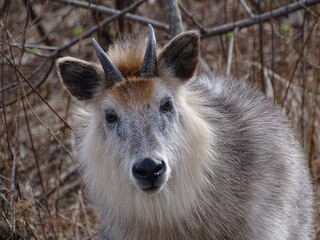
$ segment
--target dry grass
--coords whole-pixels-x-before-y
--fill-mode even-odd
[[[89,38],[81,38],[85,32],[108,16],[97,12],[53,1],[3,0],[0,9],[0,117],[0,239],[96,239],[97,221],[87,200],[81,179],[76,169],[77,160],[72,151],[72,130],[67,123],[73,115],[70,107],[73,101],[59,83],[54,67],[55,60],[60,56],[69,55],[89,60],[95,57]],[[317,197],[320,192],[320,44],[319,4],[270,21],[213,37],[207,37],[202,40],[201,71],[222,75],[229,74],[237,80],[248,81],[260,88],[274,101],[281,106],[290,119],[303,145],[310,166]],[[250,17],[249,13],[239,1],[182,0],[182,4],[188,12],[181,13],[185,29],[198,29],[197,24],[208,28]],[[135,9],[135,14],[166,23],[165,11],[159,4],[149,1]],[[105,47],[119,32],[119,23],[115,21],[106,26],[98,28],[93,34]],[[254,1],[246,0],[247,5],[253,13],[266,12],[284,5],[287,1]],[[135,33],[146,32],[146,27],[142,23],[124,21],[124,30]],[[167,31],[156,29],[158,42],[163,43],[170,38]],[[77,37],[81,37],[74,45],[56,49]],[[95,1],[110,7],[114,7],[113,1]],[[260,2],[260,8],[254,4]],[[317,222],[318,233],[320,226]]]

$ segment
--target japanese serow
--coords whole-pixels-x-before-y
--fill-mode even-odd
[[[199,35],[195,30],[181,33],[161,48],[157,47],[153,28],[148,25],[148,40],[129,39],[117,42],[105,53],[93,38],[93,44],[100,63],[89,62],[70,57],[60,58],[57,63],[58,74],[67,89],[80,102],[75,115],[74,128],[76,132],[77,151],[83,176],[90,198],[101,221],[101,238],[111,240],[297,240],[306,240],[314,238],[313,223],[313,198],[311,180],[303,152],[282,112],[261,93],[242,82],[219,77],[197,76],[196,72],[199,59]]]

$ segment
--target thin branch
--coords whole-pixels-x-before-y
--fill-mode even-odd
[[[8,8],[11,1],[12,0],[5,0],[0,8],[0,15],[1,17],[4,16],[4,15]]]
[[[210,68],[203,58],[200,56],[199,59],[199,63],[202,68],[202,69],[206,74],[208,76],[212,76],[213,74]]]
[[[201,25],[189,11],[185,8],[181,2],[179,2],[179,6],[183,13],[190,18],[193,23],[202,31],[205,31],[204,27],[202,26],[204,25]]]
[[[226,75],[228,76],[230,75],[232,62],[233,50],[235,36],[237,33],[238,29],[236,28],[232,34],[230,38],[228,50],[228,56],[227,60]]]
[[[118,14],[122,11],[114,9],[102,6],[88,2],[79,1],[75,0],[53,0],[55,1],[79,7],[87,8],[93,10],[95,10],[102,13],[111,14]],[[122,16],[127,19],[131,20],[144,24],[148,24],[148,23],[152,24],[153,27],[161,29],[167,31],[169,30],[169,26],[158,21],[137,15],[129,13],[126,13],[126,14]]]
[[[66,183],[72,176],[78,173],[78,166],[72,164],[61,174],[60,187]],[[53,194],[57,189],[57,185],[56,185],[46,193],[42,194],[39,194],[38,198],[39,202],[41,202],[46,198],[47,198]]]
[[[41,95],[36,89],[33,85],[24,75],[16,65],[0,50],[1,55],[10,63],[19,74],[28,84],[32,89],[41,99],[49,108],[68,128],[72,130],[71,126],[53,109],[50,105]],[[1,107],[3,107],[4,103],[5,104],[4,102],[2,106],[0,106]],[[51,71],[50,69],[49,73]]]
[[[11,221],[12,229],[12,233],[14,233],[16,229],[16,225],[15,208],[15,204],[16,192],[15,188],[16,186],[17,166],[16,155],[15,152],[12,158],[11,178],[10,187],[11,198],[10,201],[10,205],[12,217]]]
[[[50,65],[50,66],[48,70],[43,76],[43,77],[38,80],[35,84],[33,84],[30,90],[26,92],[26,96],[28,96],[33,92],[45,82],[49,75],[50,74],[55,62],[54,62],[53,58]],[[20,99],[18,98],[17,98],[10,101],[4,102],[3,101],[1,106],[0,104],[0,110],[7,106],[11,105],[15,103]],[[31,83],[28,78],[25,78],[25,80],[31,84]]]
[[[55,51],[49,55],[47,56],[49,57],[53,57],[57,56],[59,52],[68,48],[72,46],[78,42],[82,39],[86,38],[90,36],[100,28],[105,25],[108,24],[119,17],[124,15],[128,12],[133,10],[143,3],[146,0],[139,0],[121,11],[119,11],[115,14],[110,17],[105,19],[94,26],[80,36],[75,38],[69,42],[59,47],[58,50]]]
[[[169,29],[171,36],[175,36],[182,32],[183,32],[183,25],[179,9],[177,0],[163,0],[161,1],[165,9],[168,23],[169,23]]]
[[[31,20],[37,23],[36,27],[39,33],[39,34],[43,39],[46,45],[52,45],[52,44],[49,38],[44,38],[42,37],[47,36],[46,32],[44,28],[41,23],[40,24],[39,18],[35,12],[31,5],[31,1],[27,0],[23,0],[23,2],[25,5],[28,11],[28,14],[30,14]]]
[[[272,76],[273,77],[279,82],[287,87],[289,86],[289,80],[283,77],[275,72],[271,69],[265,66],[264,65],[263,70],[264,72],[268,74],[268,76]],[[245,61],[242,63],[249,65],[250,67],[253,66],[259,69],[260,70],[262,69],[261,62],[249,61]],[[301,92],[302,89],[301,88],[299,85],[292,83],[291,86],[291,88],[294,88],[294,92]]]
[[[32,48],[40,49],[49,50],[58,50],[58,47],[54,46],[43,45],[33,44],[28,43],[22,44],[21,42],[21,44],[13,42],[8,44],[10,45],[9,46],[21,48],[23,47]]]
[[[85,32],[80,36],[73,39],[67,43],[63,45],[56,47],[50,47],[55,50],[52,53],[48,54],[41,54],[41,57],[52,58],[53,58],[57,57],[60,52],[72,46],[81,40],[89,37],[100,28],[103,26],[108,24],[113,21],[119,17],[124,15],[133,10],[143,3],[146,0],[139,0],[126,8],[120,11],[116,10],[114,10],[116,13],[108,18],[105,19]],[[75,2],[76,1],[64,0],[54,0],[56,1],[70,3],[70,4]],[[82,6],[86,8],[86,5]],[[95,4],[91,4],[90,6],[94,5]],[[80,1],[79,4],[80,6]]]
[[[86,38],[93,34],[96,31],[102,26],[107,24],[119,17],[134,9],[144,2],[146,0],[141,0],[132,4],[128,7],[126,8],[121,11],[117,11],[117,13],[106,19],[100,22],[96,25],[91,28],[79,37],[74,38],[74,39],[67,43],[57,48],[56,49],[56,50],[49,54],[44,57],[51,58],[52,62],[50,68],[43,78],[41,79],[33,86],[29,80],[29,78],[26,78],[16,67],[4,54],[1,50],[0,52],[8,61],[19,73],[30,86],[31,88],[26,94],[27,96],[33,92],[34,90],[41,98],[41,96],[36,90],[40,85],[44,83],[51,71],[54,65],[54,59],[59,53],[59,52],[64,50],[70,47],[80,41],[81,39]],[[18,99],[14,99],[14,100],[7,102],[3,102],[1,106],[0,104],[0,109],[4,107],[12,104],[16,102]],[[61,120],[68,126],[71,130],[71,128],[65,120]],[[47,104],[51,110],[53,110],[50,105]],[[64,119],[62,117],[58,116],[60,119]],[[3,87],[2,90],[3,92]]]
[[[241,5],[242,5],[251,18],[255,17],[255,13],[254,15],[253,13],[244,0],[240,0]]]
[[[263,41],[264,37],[263,30],[263,24],[261,21],[259,24],[259,53],[260,61],[262,68],[260,72],[260,82],[262,91],[265,93],[266,88],[265,85],[265,75],[263,70],[264,66],[264,55],[263,48],[264,44]]]
[[[257,12],[261,12],[265,9],[265,5],[263,1],[257,0],[250,0],[251,4],[259,11]]]
[[[33,108],[27,98],[25,97],[27,103],[32,113],[41,124],[41,125],[45,127],[46,129],[50,134],[58,143],[65,151],[65,152],[69,154],[72,159],[73,161],[74,159],[71,152],[68,149],[57,137],[56,134],[54,134],[52,130],[46,125],[36,113],[33,109]],[[25,95],[25,92],[24,93]]]
[[[207,37],[219,35],[232,31],[236,28],[238,27],[239,29],[253,25],[262,22],[281,17],[298,10],[304,9],[309,6],[315,5],[320,3],[320,0],[305,0],[303,1],[299,1],[274,10],[269,12],[264,13],[259,15],[255,15],[255,17],[241,20],[239,21],[226,24],[213,28],[202,31],[202,37]]]
[[[40,170],[40,166],[38,157],[37,152],[34,145],[33,137],[32,135],[30,126],[28,116],[26,109],[26,107],[23,99],[22,98],[22,103],[25,119],[25,120],[27,127],[29,138],[31,145],[31,146],[35,161],[37,170],[38,170],[38,174],[40,182],[41,188],[42,188],[42,192],[45,193],[45,189],[44,184],[42,173]],[[20,79],[20,82],[22,90],[24,93],[25,95],[25,92],[22,85],[22,81]],[[47,209],[48,209],[48,202],[46,197],[45,200],[45,201]]]
[[[14,233],[15,227],[15,215],[14,206],[15,190],[16,170],[16,157],[15,153],[14,153],[9,140],[10,140],[10,136],[7,118],[6,110],[4,108],[3,110],[3,116],[2,120],[3,124],[5,127],[5,133],[6,143],[9,151],[9,157],[12,163],[11,175],[10,184],[10,190],[11,198],[10,203],[12,222],[8,222],[11,227],[11,228]],[[3,76],[3,68],[1,68],[0,75],[1,84],[1,88],[5,87],[4,86],[3,81],[4,83]],[[4,103],[4,92],[2,92],[1,97],[2,103]],[[2,58],[1,61],[1,65],[5,64],[4,63],[4,58]]]
[[[70,16],[71,12],[75,9],[71,8],[70,7],[69,11],[60,16],[59,15],[59,20],[60,21],[56,20],[56,24],[52,27],[51,28],[50,30],[47,30],[46,35],[45,35],[42,37],[35,39],[34,39],[33,43],[35,44],[43,42],[43,41],[45,38],[49,38],[50,35],[59,27],[66,17]]]
[[[24,46],[24,44],[22,44],[19,46],[13,46],[19,48],[20,49],[24,52],[24,51],[30,54],[34,55],[38,57],[44,58],[48,58],[52,57],[51,54],[45,54],[34,51],[32,49],[28,49],[30,48]],[[52,49],[50,50],[58,50],[58,48],[56,47],[51,47]],[[11,46],[12,46],[14,45],[8,44]]]
[[[34,186],[32,185],[31,180],[28,173],[27,169],[28,169],[19,151],[17,151],[17,155],[22,163],[23,168],[26,173],[27,180],[30,186],[31,191],[31,195],[33,198],[35,203],[35,207],[37,212],[41,228],[44,238],[45,239],[47,239],[44,229],[44,223],[42,218],[41,215],[39,207],[45,211],[47,212],[47,209],[36,199],[35,194]],[[9,136],[8,142],[9,140],[15,148],[16,148],[12,138]],[[12,181],[8,179],[0,175],[1,178],[6,180],[8,181]],[[16,208],[16,211],[20,213],[20,214],[22,213],[18,211],[20,210]]]
[[[285,94],[281,104],[282,109],[283,108],[290,88],[293,81],[294,76],[300,62],[302,58],[303,53],[306,46],[309,41],[315,27],[319,22],[320,18],[320,16],[319,16],[313,25],[306,40],[301,49],[301,51],[300,53],[294,69],[292,73],[291,77],[289,81],[289,84],[285,92]]]
[[[316,68],[314,69],[320,70],[320,65],[316,65],[310,61],[307,61],[307,64],[313,68]]]
[[[50,58],[46,58],[46,60],[40,65],[30,73],[27,77],[28,81],[29,80],[44,67]],[[0,88],[0,92],[2,92],[10,89],[17,86],[18,84],[18,82],[14,82],[14,83],[7,85],[2,88]],[[40,85],[36,83],[37,84],[34,84],[36,88]],[[3,106],[7,106],[6,104],[8,103],[3,103]],[[10,104],[16,103],[14,102]],[[1,105],[0,108],[2,107]],[[27,95],[29,95],[28,93]],[[8,105],[10,105],[9,103]]]

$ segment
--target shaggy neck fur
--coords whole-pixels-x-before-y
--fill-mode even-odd
[[[116,230],[120,225],[125,226],[131,226],[136,230],[143,225],[150,227],[150,229],[161,227],[162,229],[175,225],[180,228],[184,228],[188,221],[194,221],[190,225],[195,226],[194,216],[199,208],[197,199],[201,198],[203,186],[207,183],[206,175],[203,173],[204,169],[210,168],[209,161],[214,156],[210,146],[214,142],[213,131],[209,125],[204,119],[206,112],[201,105],[198,97],[188,92],[187,88],[181,87],[177,96],[176,103],[181,124],[174,129],[177,133],[175,143],[168,151],[173,152],[169,155],[179,157],[179,159],[172,159],[171,162],[179,162],[179,173],[177,173],[174,166],[169,180],[164,188],[159,192],[155,194],[148,194],[130,184],[126,176],[113,170],[119,168],[117,164],[122,163],[118,156],[114,155],[112,149],[117,146],[105,142],[101,134],[96,133],[102,130],[95,127],[100,126],[99,121],[95,116],[100,114],[95,114],[92,109],[87,111],[87,115],[79,114],[78,122],[78,126],[86,126],[86,128],[79,132],[81,140],[78,145],[78,149],[82,167],[89,190],[97,209],[105,209],[105,211],[98,213],[103,221],[108,223],[107,229],[111,229],[115,228],[115,232],[121,232]]]

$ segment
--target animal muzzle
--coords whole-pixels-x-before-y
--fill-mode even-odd
[[[160,189],[164,182],[165,182],[166,176],[165,178],[167,168],[165,162],[162,160],[156,160],[149,158],[144,158],[133,165],[132,170],[133,175],[139,187],[143,190],[147,192],[154,192]]]

